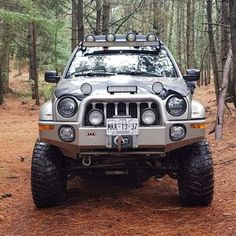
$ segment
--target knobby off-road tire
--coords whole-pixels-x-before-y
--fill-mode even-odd
[[[57,148],[46,143],[37,141],[35,145],[32,158],[31,179],[31,183],[33,199],[35,204],[39,208],[43,208],[55,206],[59,205],[65,200],[66,194],[66,183],[65,176],[63,170],[63,156]]]
[[[214,189],[214,180],[213,163],[211,153],[208,142],[204,140],[188,146],[181,149],[179,154],[181,155],[179,175],[178,179],[178,183],[180,198],[181,202],[185,205],[190,206],[208,206],[212,202]]]

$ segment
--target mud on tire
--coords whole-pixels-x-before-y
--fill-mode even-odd
[[[34,202],[37,208],[41,208],[50,207],[58,205],[62,203],[65,198],[66,194],[66,182],[65,177],[63,171],[63,156],[57,148],[48,144],[41,142],[37,141],[35,145],[32,157],[31,179],[32,193]]]
[[[188,206],[207,206],[212,202],[214,189],[214,182],[213,163],[211,153],[208,142],[204,140],[188,146],[181,149],[179,154],[181,159],[178,181],[178,185],[179,189],[180,199],[182,203]]]

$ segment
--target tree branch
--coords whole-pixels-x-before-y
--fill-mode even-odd
[[[141,1],[137,7],[128,15],[124,18],[120,25],[118,26],[115,32],[115,34],[116,34],[124,23],[138,10],[143,4],[145,0],[141,0]]]

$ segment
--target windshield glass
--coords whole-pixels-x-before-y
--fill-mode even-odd
[[[167,53],[163,48],[158,51],[132,50],[107,50],[104,49],[100,50],[87,51],[83,52],[79,50],[71,64],[66,77],[70,78],[73,76],[77,76],[90,75],[88,76],[97,75],[104,76],[109,75],[109,76],[117,74],[127,74],[145,76],[172,77],[177,77],[176,71]]]

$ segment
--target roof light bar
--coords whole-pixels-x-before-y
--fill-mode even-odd
[[[128,33],[126,37],[126,40],[130,42],[132,42],[136,41],[136,34],[131,32],[132,33]]]
[[[110,42],[114,42],[116,40],[116,36],[113,34],[112,33],[108,33],[105,38],[106,40],[106,41]]]
[[[101,35],[95,36],[91,34],[87,35],[82,43],[83,48],[84,47],[133,47],[153,47],[160,48],[161,44],[160,40],[159,39],[156,34],[152,33],[151,33],[147,35],[139,35],[132,32],[125,35],[117,35],[110,33],[106,35]]]

